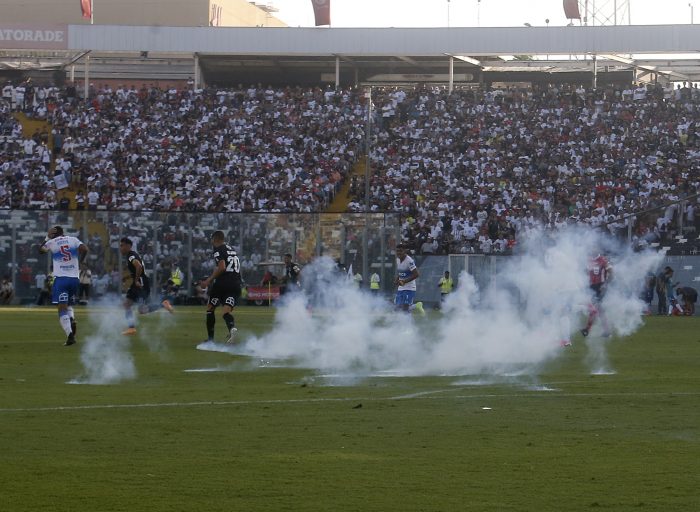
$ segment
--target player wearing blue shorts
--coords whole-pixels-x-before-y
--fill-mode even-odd
[[[397,290],[395,298],[395,303],[396,307],[405,311],[415,310],[421,314],[425,314],[422,302],[413,303],[416,292],[416,280],[419,276],[419,272],[414,261],[407,253],[405,245],[399,244],[396,248],[396,261],[397,275],[394,282],[397,286]]]
[[[68,337],[63,345],[68,346],[76,343],[75,337],[77,330],[77,326],[72,306],[75,302],[79,287],[79,279],[80,265],[83,264],[88,252],[87,248],[77,237],[65,236],[62,226],[54,226],[48,232],[46,238],[40,247],[40,253],[51,253],[53,265],[53,274],[55,278],[52,289],[52,303],[58,306],[59,323]]]

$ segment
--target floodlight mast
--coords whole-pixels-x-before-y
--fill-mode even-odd
[[[582,15],[584,25],[604,26],[631,25],[631,6],[632,0],[579,0],[579,9]]]
[[[584,26],[592,25],[605,26],[631,25],[631,0],[597,0],[579,0],[579,11],[582,17]],[[592,87],[597,89],[597,75],[598,71],[597,56],[593,54],[593,74]]]

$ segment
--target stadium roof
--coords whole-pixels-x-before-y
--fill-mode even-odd
[[[231,55],[395,55],[430,56],[447,54],[483,56],[523,54],[627,54],[695,52],[700,50],[700,25],[527,27],[505,28],[264,28],[104,26],[70,25],[68,33],[68,49],[100,51],[145,51],[217,53]]]
[[[108,75],[124,77],[158,69],[163,77],[180,78],[192,74],[194,54],[208,81],[257,81],[277,83],[281,80],[298,81],[296,77],[332,82],[337,71],[342,83],[356,83],[382,76],[390,81],[441,79],[449,73],[449,60],[453,57],[453,72],[465,82],[488,73],[490,81],[500,73],[512,81],[521,76],[569,73],[585,76],[594,72],[593,55],[600,73],[626,72],[632,80],[652,77],[664,81],[700,81],[700,25],[525,27],[495,28],[301,28],[113,26],[109,25],[69,25],[67,31],[65,57],[58,65],[63,66],[88,50],[93,56],[91,76],[95,78]],[[11,64],[11,54],[7,53],[0,60]]]

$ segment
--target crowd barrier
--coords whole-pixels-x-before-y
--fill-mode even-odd
[[[284,271],[282,264],[284,254],[291,253],[295,261],[303,265],[320,256],[328,256],[363,276],[365,285],[369,283],[369,275],[374,272],[380,273],[382,285],[386,285],[393,273],[394,263],[393,250],[400,233],[399,215],[382,213],[316,214],[150,212],[92,210],[66,211],[23,210],[0,210],[0,277],[12,280],[15,292],[15,302],[29,302],[38,295],[37,276],[46,275],[51,270],[49,257],[39,254],[38,249],[51,225],[62,225],[66,234],[78,237],[90,249],[86,265],[93,274],[93,292],[97,294],[122,290],[125,266],[118,248],[121,237],[129,237],[134,243],[134,248],[141,256],[154,285],[154,294],[168,280],[174,264],[178,265],[184,276],[181,290],[184,296],[190,294],[196,281],[208,276],[213,268],[211,234],[216,230],[224,230],[228,242],[238,251],[244,281],[251,285],[260,284],[266,270],[280,278]]]

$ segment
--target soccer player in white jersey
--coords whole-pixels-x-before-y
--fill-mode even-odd
[[[56,226],[48,230],[47,236],[40,248],[41,253],[50,253],[53,261],[53,274],[55,278],[52,289],[52,303],[58,306],[59,323],[68,337],[63,345],[68,346],[76,343],[75,337],[77,329],[73,308],[79,288],[79,280],[80,264],[84,262],[88,249],[77,237],[65,236],[61,226]]]
[[[413,303],[416,292],[416,280],[419,276],[419,272],[413,259],[407,255],[406,247],[403,243],[396,246],[396,261],[397,275],[394,282],[397,286],[397,290],[395,298],[395,306],[405,311],[414,310],[423,315],[425,314],[422,302]]]

